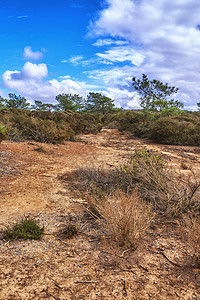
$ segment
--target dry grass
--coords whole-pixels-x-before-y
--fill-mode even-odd
[[[132,248],[132,249],[136,249],[142,237],[149,226],[151,221],[155,215],[152,211],[151,205],[144,202],[139,196],[136,189],[130,194],[117,190],[110,198],[97,208],[100,214],[105,221],[107,229],[113,239],[119,243],[119,245],[125,245]]]
[[[182,177],[178,179],[175,176],[168,181],[168,193],[165,194],[163,199],[167,199],[166,200],[167,205],[166,214],[174,217],[180,216],[183,214],[188,213],[188,214],[199,211],[200,207],[200,182],[197,178],[196,174],[191,170],[190,171],[189,170],[190,174],[187,178]]]
[[[135,153],[130,158],[127,162],[115,171],[115,177],[118,181],[118,186],[123,190],[130,191],[136,187],[144,200],[151,202],[155,209],[164,215],[167,216],[177,217],[188,211],[197,211],[200,207],[200,182],[196,174],[192,170],[188,170],[189,174],[186,179],[182,174],[177,173],[156,153],[150,152],[144,149],[140,150],[136,149]]]
[[[102,204],[108,198],[118,189],[126,193],[131,194],[136,187],[142,199],[148,203],[151,203],[155,210],[164,216],[171,217],[178,217],[187,212],[198,211],[200,208],[200,182],[198,176],[190,169],[187,170],[187,177],[181,169],[180,172],[176,171],[165,162],[157,153],[149,151],[145,149],[136,149],[126,162],[119,166],[110,170],[106,170],[105,168],[89,164],[85,167],[80,168],[70,174],[65,174],[62,179],[67,181],[71,180],[70,184],[70,188],[80,193],[81,197],[87,201],[89,210],[98,217],[99,214],[96,208],[97,206]]]
[[[195,265],[196,266],[200,268],[200,216],[196,215],[194,216],[184,215],[183,218],[183,220],[180,227],[180,231],[182,234],[182,235],[186,241],[192,252],[193,261]]]

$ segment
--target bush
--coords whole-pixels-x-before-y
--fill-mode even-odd
[[[181,117],[176,117],[172,118],[168,117],[162,118],[154,122],[151,128],[151,133],[149,137],[151,139],[157,142],[165,144],[182,145],[199,146],[200,144],[200,122],[198,119],[186,117],[183,117],[179,116]]]
[[[1,141],[7,138],[7,132],[6,127],[2,124],[0,122],[0,144],[1,142]]]
[[[76,134],[84,133],[85,134],[90,134],[88,133],[97,134],[102,128],[102,124],[98,115],[96,115],[89,113],[74,113],[71,117],[69,121],[70,125]]]
[[[24,140],[31,139],[41,142],[56,143],[60,143],[66,140],[73,140],[75,134],[82,133],[93,133],[95,134],[101,130],[102,124],[99,117],[92,114],[78,113],[74,113],[70,111],[62,112],[38,111],[32,111],[16,109],[4,109],[0,111],[0,121],[5,124],[8,129],[9,138],[16,141],[20,141]]]
[[[200,123],[199,114],[195,113],[187,112],[171,107],[173,108],[165,109],[161,112],[141,111],[124,111],[117,114],[109,114],[103,117],[104,126],[109,126],[115,122],[120,131],[129,131],[137,137],[151,139],[159,143],[179,145],[183,145],[200,146]]]
[[[42,236],[44,232],[44,228],[41,228],[33,218],[29,216],[27,216],[20,221],[16,223],[12,226],[8,226],[3,232],[3,238],[6,239],[14,240],[21,239],[41,239]]]
[[[12,126],[9,131],[9,137],[13,140],[30,140],[28,139],[34,140],[38,142],[51,143],[60,143],[66,140],[69,140],[73,138],[74,134],[73,130],[71,128],[68,123],[61,122],[57,124],[51,120],[43,120],[36,117],[30,117],[23,115],[18,114],[12,117]]]
[[[102,169],[96,169],[94,168],[86,169],[81,168],[79,171],[64,175],[65,176],[61,178],[65,180],[70,180],[70,186],[72,190],[78,189],[86,202],[85,206],[87,213],[94,218],[99,220],[102,225],[111,237],[120,245],[124,245],[133,249],[136,249],[142,237],[149,225],[151,220],[154,215],[151,209],[151,204],[142,200],[135,189],[132,185],[132,191],[127,192],[118,189],[119,185],[118,186],[119,179],[118,174],[112,171],[108,172]],[[126,185],[124,189],[128,189]],[[75,182],[72,181],[73,177]],[[122,189],[122,183],[120,187]]]

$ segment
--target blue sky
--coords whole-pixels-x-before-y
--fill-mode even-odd
[[[0,67],[0,95],[6,97],[9,92],[14,92],[26,97],[29,101],[40,100],[46,102],[55,103],[55,96],[61,93],[77,93],[85,97],[90,91],[101,92],[114,99],[117,107],[132,108],[139,108],[139,97],[132,87],[131,80],[133,76],[140,77],[144,72],[151,79],[157,79],[179,88],[179,92],[176,98],[183,102],[186,109],[197,109],[196,103],[200,101],[200,33],[199,29],[200,19],[200,0],[174,0],[172,4],[167,0],[95,0],[72,0],[68,1],[56,0],[15,1],[11,0],[0,1],[0,56],[1,60]]]

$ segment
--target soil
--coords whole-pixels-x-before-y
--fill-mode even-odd
[[[0,299],[146,299],[161,300],[168,299],[200,299],[200,269],[192,267],[191,249],[182,239],[179,233],[177,223],[173,220],[153,220],[152,224],[136,250],[132,251],[119,247],[107,239],[99,223],[86,216],[83,201],[80,196],[75,196],[70,186],[70,182],[62,180],[63,175],[83,167],[92,166],[103,166],[108,169],[120,163],[129,156],[136,147],[145,147],[150,150],[157,151],[175,168],[187,173],[191,165],[196,173],[200,168],[200,148],[196,147],[171,146],[155,144],[134,138],[121,133],[114,129],[103,129],[98,135],[79,135],[76,142],[66,142],[61,145],[55,145],[32,142],[19,142],[3,141],[0,145],[0,211],[1,215],[0,226],[1,230],[25,216],[31,215],[45,228],[45,236],[40,240],[27,240],[7,241],[3,239],[1,232],[0,247]],[[80,232],[77,236],[69,240],[59,233],[65,229],[69,220],[76,222]]]

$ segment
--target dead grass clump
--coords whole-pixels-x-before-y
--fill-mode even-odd
[[[98,207],[99,212],[105,221],[106,222],[106,226],[112,237],[116,241],[121,245],[125,245],[132,248],[132,249],[136,249],[142,237],[149,226],[151,221],[155,214],[152,212],[151,205],[144,202],[138,195],[137,190],[135,190],[130,194],[117,190],[104,204]]]
[[[181,231],[182,235],[190,248],[192,252],[192,255],[193,261],[195,265],[196,266],[200,268],[200,216],[196,215],[197,216],[184,215],[183,218],[180,231]]]

